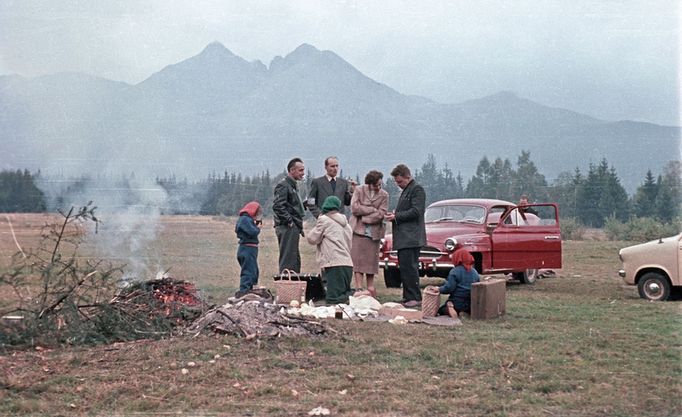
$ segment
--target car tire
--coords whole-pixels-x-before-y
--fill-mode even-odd
[[[521,283],[524,284],[534,284],[538,277],[538,269],[527,269],[526,271],[513,273],[513,277]]]
[[[665,276],[657,272],[647,272],[639,280],[637,285],[639,294],[641,298],[654,301],[665,301],[669,299],[671,294],[671,285]]]
[[[388,288],[400,288],[402,284],[400,273],[399,269],[395,268],[387,268],[383,270],[385,285]]]

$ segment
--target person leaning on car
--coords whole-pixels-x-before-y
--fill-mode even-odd
[[[412,177],[410,169],[405,164],[399,164],[392,170],[391,175],[398,186],[402,190],[395,211],[386,214],[386,220],[392,221],[393,247],[397,252],[403,291],[403,304],[407,307],[415,307],[420,306],[422,297],[419,287],[419,275],[418,266],[420,250],[426,243],[426,234],[424,217],[425,209],[425,192],[422,186],[416,183]]]
[[[519,211],[523,214],[527,214],[525,213],[536,215],[538,215],[537,211],[531,207],[525,207],[530,204],[528,200],[528,195],[523,193],[520,197],[519,201],[518,206],[520,206]]]
[[[293,158],[287,165],[288,174],[276,185],[274,190],[273,213],[275,230],[279,246],[279,272],[288,269],[300,273],[301,261],[299,249],[299,238],[304,235],[303,228],[303,222],[304,208],[298,193],[297,181],[303,180],[305,171],[304,162],[299,158]]]

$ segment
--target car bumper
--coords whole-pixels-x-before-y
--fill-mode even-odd
[[[439,262],[434,260],[419,259],[419,271],[425,273],[443,271],[449,271],[455,266],[451,263],[443,262]],[[379,267],[383,269],[395,268],[399,266],[396,260],[379,260]]]

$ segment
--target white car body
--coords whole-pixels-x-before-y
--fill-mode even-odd
[[[626,284],[638,286],[639,293],[642,298],[654,300],[667,300],[673,291],[682,287],[682,278],[680,274],[682,267],[682,233],[677,235],[648,242],[624,248],[619,251],[619,257],[624,267],[618,272]]]

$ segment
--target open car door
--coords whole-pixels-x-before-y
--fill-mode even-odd
[[[532,205],[516,206],[505,213],[498,224],[491,230],[492,252],[492,264],[494,269],[508,269],[518,271],[530,269],[562,268],[562,246],[557,204],[533,204]]]

